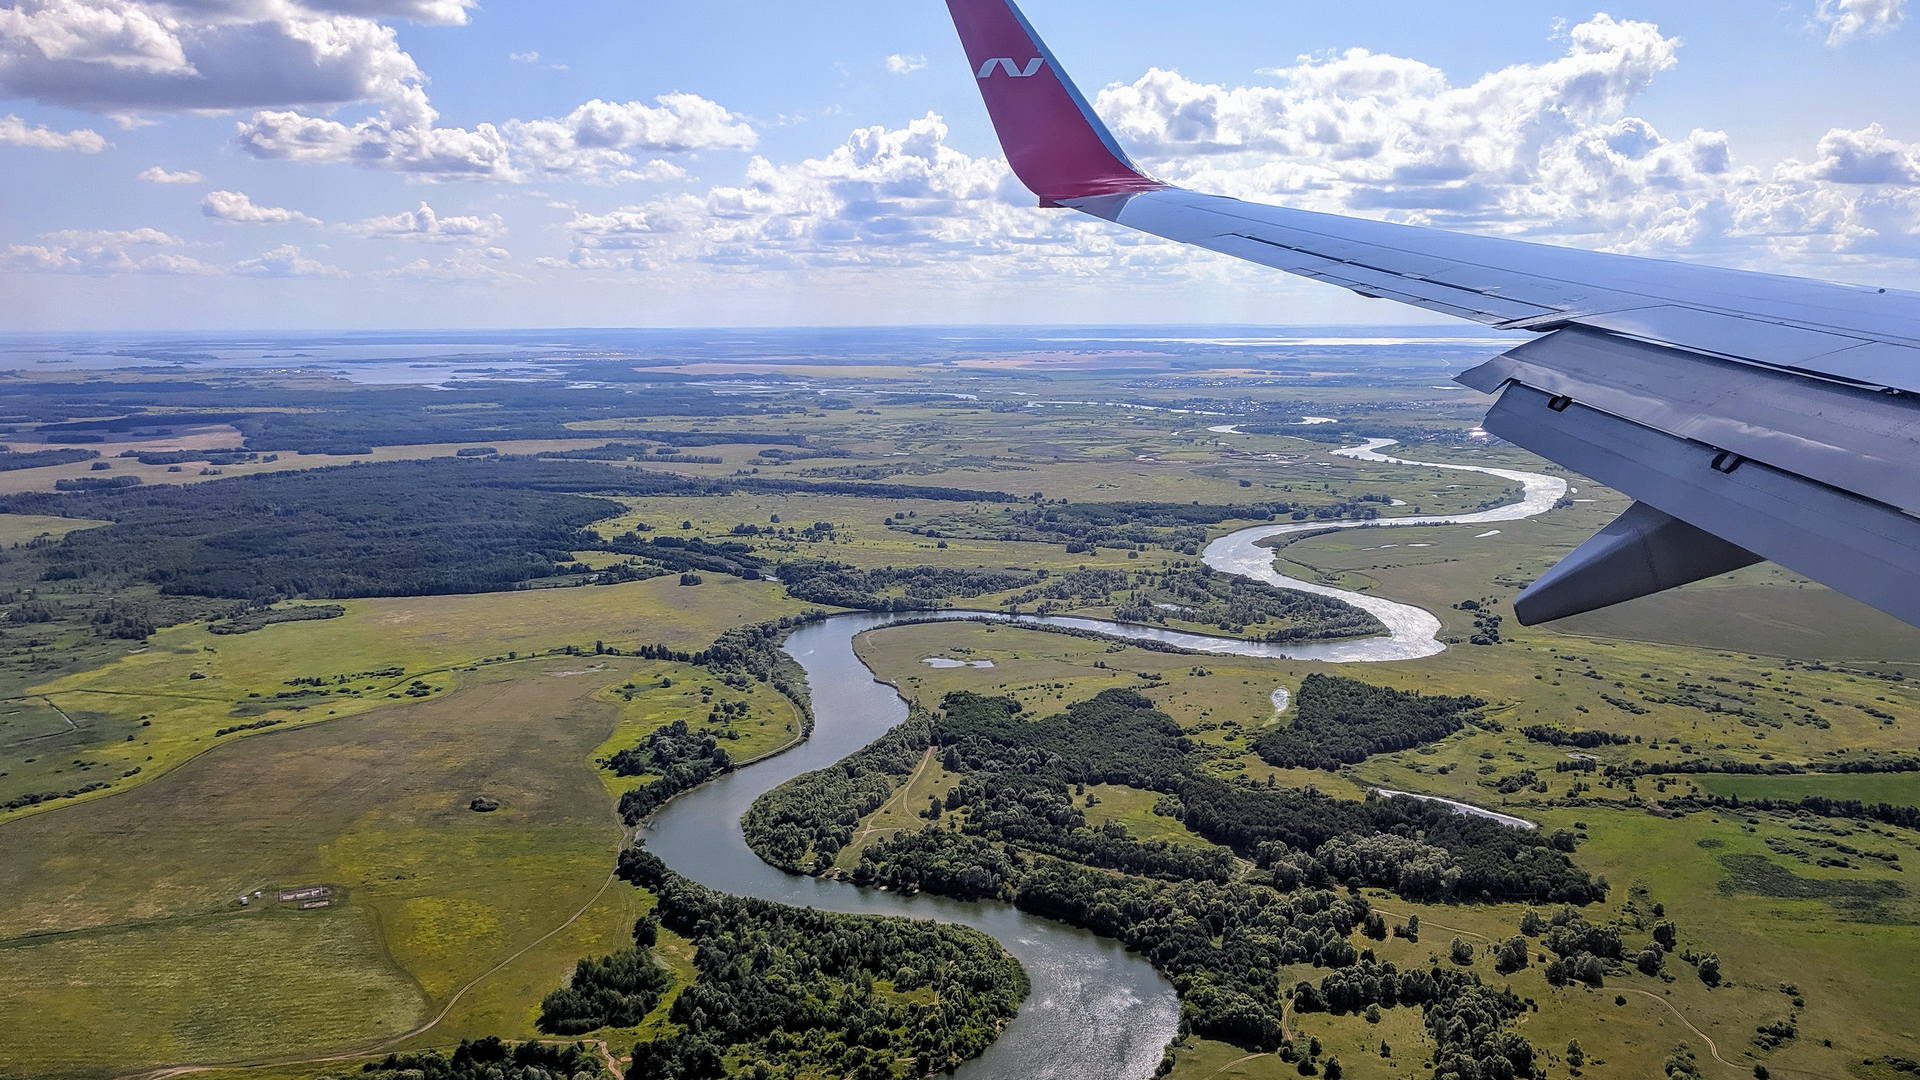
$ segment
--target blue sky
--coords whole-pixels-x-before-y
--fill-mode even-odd
[[[939,0],[615,2],[584,0],[11,0],[0,24],[0,329],[196,329],[1031,322],[1395,322],[1430,318],[1035,208],[1007,175]],[[1920,41],[1901,0],[1728,0],[1576,6],[1524,3],[1026,0],[1027,13],[1144,166],[1172,180],[1259,200],[1568,243],[1907,287],[1920,284],[1920,120],[1912,108]]]

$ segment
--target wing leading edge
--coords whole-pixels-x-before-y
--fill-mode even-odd
[[[1193,192],[1157,181],[1136,168],[1011,0],[947,0],[1009,164],[1044,205],[1066,207],[1137,230],[1445,315],[1542,335],[1459,377],[1461,382],[1498,397],[1487,430],[1635,497],[1635,507],[1521,594],[1515,612],[1529,624],[1603,607],[1762,561],[1774,561],[1913,624],[1920,621],[1920,294],[1587,251],[1251,203]]]

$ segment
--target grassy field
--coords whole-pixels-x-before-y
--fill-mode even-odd
[[[571,645],[591,654],[596,640],[621,649],[658,642],[689,651],[705,647],[727,628],[804,610],[773,583],[716,578],[693,588],[668,577],[621,585],[449,596],[344,601],[345,617],[274,625],[255,633],[220,636],[197,624],[164,630],[114,663],[36,686],[25,696],[0,703],[0,801],[27,792],[72,790],[97,782],[109,787],[82,800],[144,782],[221,742],[250,737],[249,730],[217,735],[222,729],[271,720],[290,727],[353,715],[407,700],[408,690],[439,694],[468,676],[463,669],[483,659],[530,655]],[[289,679],[323,679],[325,688],[298,698],[274,697],[314,688],[289,685]],[[14,811],[11,816],[32,815],[60,802]]]
[[[613,890],[596,902],[622,834],[589,757],[615,727],[617,710],[599,692],[624,661],[585,674],[558,659],[484,670],[444,697],[237,742],[128,793],[10,822],[0,829],[0,929],[8,959],[0,995],[0,1025],[23,1035],[9,1040],[0,1068],[38,1076],[81,1075],[111,1059],[115,1067],[317,1052],[392,1039],[435,1017],[473,979],[531,946],[510,972],[463,999],[433,1034],[529,1033],[536,993],[555,985],[590,938],[604,944],[630,927],[634,890]],[[121,958],[82,991],[56,993],[76,959],[105,948]],[[274,889],[326,886],[331,904],[314,912],[274,901]],[[576,932],[535,943],[585,907]],[[483,794],[504,804],[495,813],[474,813],[466,803]],[[112,1041],[75,1040],[74,1032],[117,1029]],[[316,995],[326,1008],[298,1007]]]
[[[1882,773],[1878,774],[1812,774],[1781,776],[1748,776],[1728,774],[1703,775],[1693,782],[1713,794],[1751,799],[1798,799],[1810,796],[1907,806],[1920,806],[1920,775],[1909,773]]]
[[[37,539],[62,536],[71,532],[107,523],[83,518],[71,518],[40,515],[0,513],[0,546],[11,546]]]

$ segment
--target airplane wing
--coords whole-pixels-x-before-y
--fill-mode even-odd
[[[1460,382],[1498,397],[1485,429],[1632,496],[1636,505],[1516,598],[1516,615],[1528,625],[1592,610],[1770,559],[1906,621],[1920,626],[1920,310],[1920,294],[1579,250],[1258,204],[1189,191],[1154,180],[1135,167],[1012,0],[947,0],[969,62],[1014,173],[1047,205],[1070,208],[1130,228],[1433,312],[1541,335],[1459,377]]]

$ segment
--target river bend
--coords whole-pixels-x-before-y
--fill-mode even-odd
[[[995,938],[1021,962],[1033,987],[1017,1016],[986,1052],[956,1073],[964,1080],[1143,1080],[1153,1075],[1165,1048],[1177,1032],[1179,1005],[1172,988],[1148,963],[1111,940],[998,903],[967,903],[926,894],[910,896],[783,872],[760,860],[746,844],[740,820],[756,798],[794,777],[833,765],[907,718],[906,702],[867,668],[853,649],[857,634],[929,615],[922,613],[845,613],[799,628],[783,647],[806,669],[816,720],[812,736],[791,750],[728,773],[680,796],[660,811],[643,833],[649,848],[680,874],[725,893],[836,912],[930,919],[973,927]],[[1485,473],[1520,483],[1526,492],[1521,501],[1485,511],[1358,521],[1269,524],[1241,530],[1209,543],[1203,557],[1208,566],[1263,582],[1340,598],[1377,616],[1390,632],[1359,641],[1289,645],[1253,642],[1080,617],[1015,618],[992,612],[947,611],[931,617],[1050,624],[1217,654],[1344,663],[1411,659],[1441,652],[1438,618],[1412,605],[1286,577],[1273,569],[1273,553],[1259,542],[1293,533],[1323,529],[1516,521],[1543,513],[1565,495],[1566,483],[1556,477],[1487,467],[1406,461],[1377,453],[1393,440],[1374,439],[1334,453],[1361,460]]]

